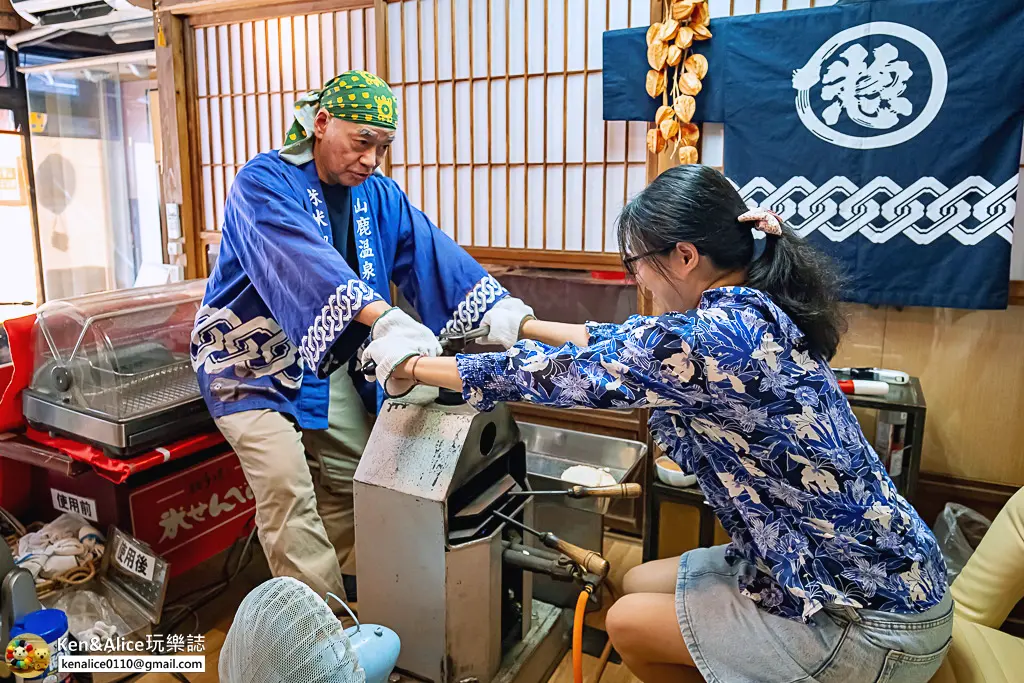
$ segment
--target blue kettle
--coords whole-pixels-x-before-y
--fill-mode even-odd
[[[366,683],[388,683],[389,678],[395,667],[399,656],[401,647],[398,635],[392,630],[384,626],[371,624],[362,624],[344,601],[332,593],[327,594],[337,600],[357,624],[344,631],[358,659],[359,666],[364,670]]]

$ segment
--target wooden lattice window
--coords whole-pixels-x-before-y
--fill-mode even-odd
[[[401,122],[391,161],[391,175],[438,225],[477,256],[507,262],[530,261],[555,265],[616,263],[614,218],[627,198],[646,185],[646,124],[602,121],[602,34],[604,30],[649,24],[650,0],[401,0],[387,5],[388,77],[399,99]]]
[[[291,118],[294,101],[308,90],[320,87],[325,79],[352,68],[374,71],[376,67],[375,15],[372,7],[242,22],[216,23],[215,19],[204,25],[193,26],[199,135],[202,232],[209,234],[220,229],[226,193],[238,169],[258,153],[280,147]]]

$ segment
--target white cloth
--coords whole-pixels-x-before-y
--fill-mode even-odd
[[[64,514],[37,531],[29,533],[19,539],[18,555],[15,559],[17,565],[31,572],[37,582],[44,579],[52,578],[88,561],[99,559],[102,555],[104,548],[102,535],[80,517],[70,514]]]
[[[74,556],[70,556],[55,554],[48,558],[39,573],[39,576],[49,579],[57,576],[78,566],[78,562]]]
[[[519,339],[520,330],[524,321],[535,316],[533,309],[518,298],[506,297],[494,305],[483,317],[482,323],[489,326],[489,333],[480,339],[480,343],[486,345],[499,345],[506,349],[511,348]]]
[[[430,330],[398,308],[392,308],[379,317],[372,327],[371,334],[372,340],[365,349],[362,360],[364,364],[371,359],[378,365],[375,374],[377,380],[384,389],[386,395],[390,397],[400,397],[410,392],[416,384],[414,380],[398,380],[391,377],[396,367],[413,356],[439,356],[442,350],[438,340]]]

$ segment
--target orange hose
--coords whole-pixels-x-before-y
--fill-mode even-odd
[[[584,590],[580,593],[575,610],[572,643],[572,654],[574,683],[583,683],[583,651],[582,647],[584,623],[587,603],[593,590],[592,586],[587,585]]]

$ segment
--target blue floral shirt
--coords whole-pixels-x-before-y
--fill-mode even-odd
[[[589,323],[590,345],[584,349],[570,343],[558,348],[523,340],[505,353],[457,356],[467,401],[485,411],[497,402],[524,401],[560,407],[653,408],[650,426],[656,443],[687,472],[695,473],[703,493],[731,538],[729,560],[746,559],[756,570],[741,580],[741,591],[770,613],[804,621],[828,604],[898,613],[919,613],[938,603],[947,590],[944,563],[934,537],[910,504],[902,498],[863,434],[826,361],[807,352],[803,333],[767,295],[751,288],[722,288],[705,292],[696,310],[653,317],[633,316],[623,325]]]

